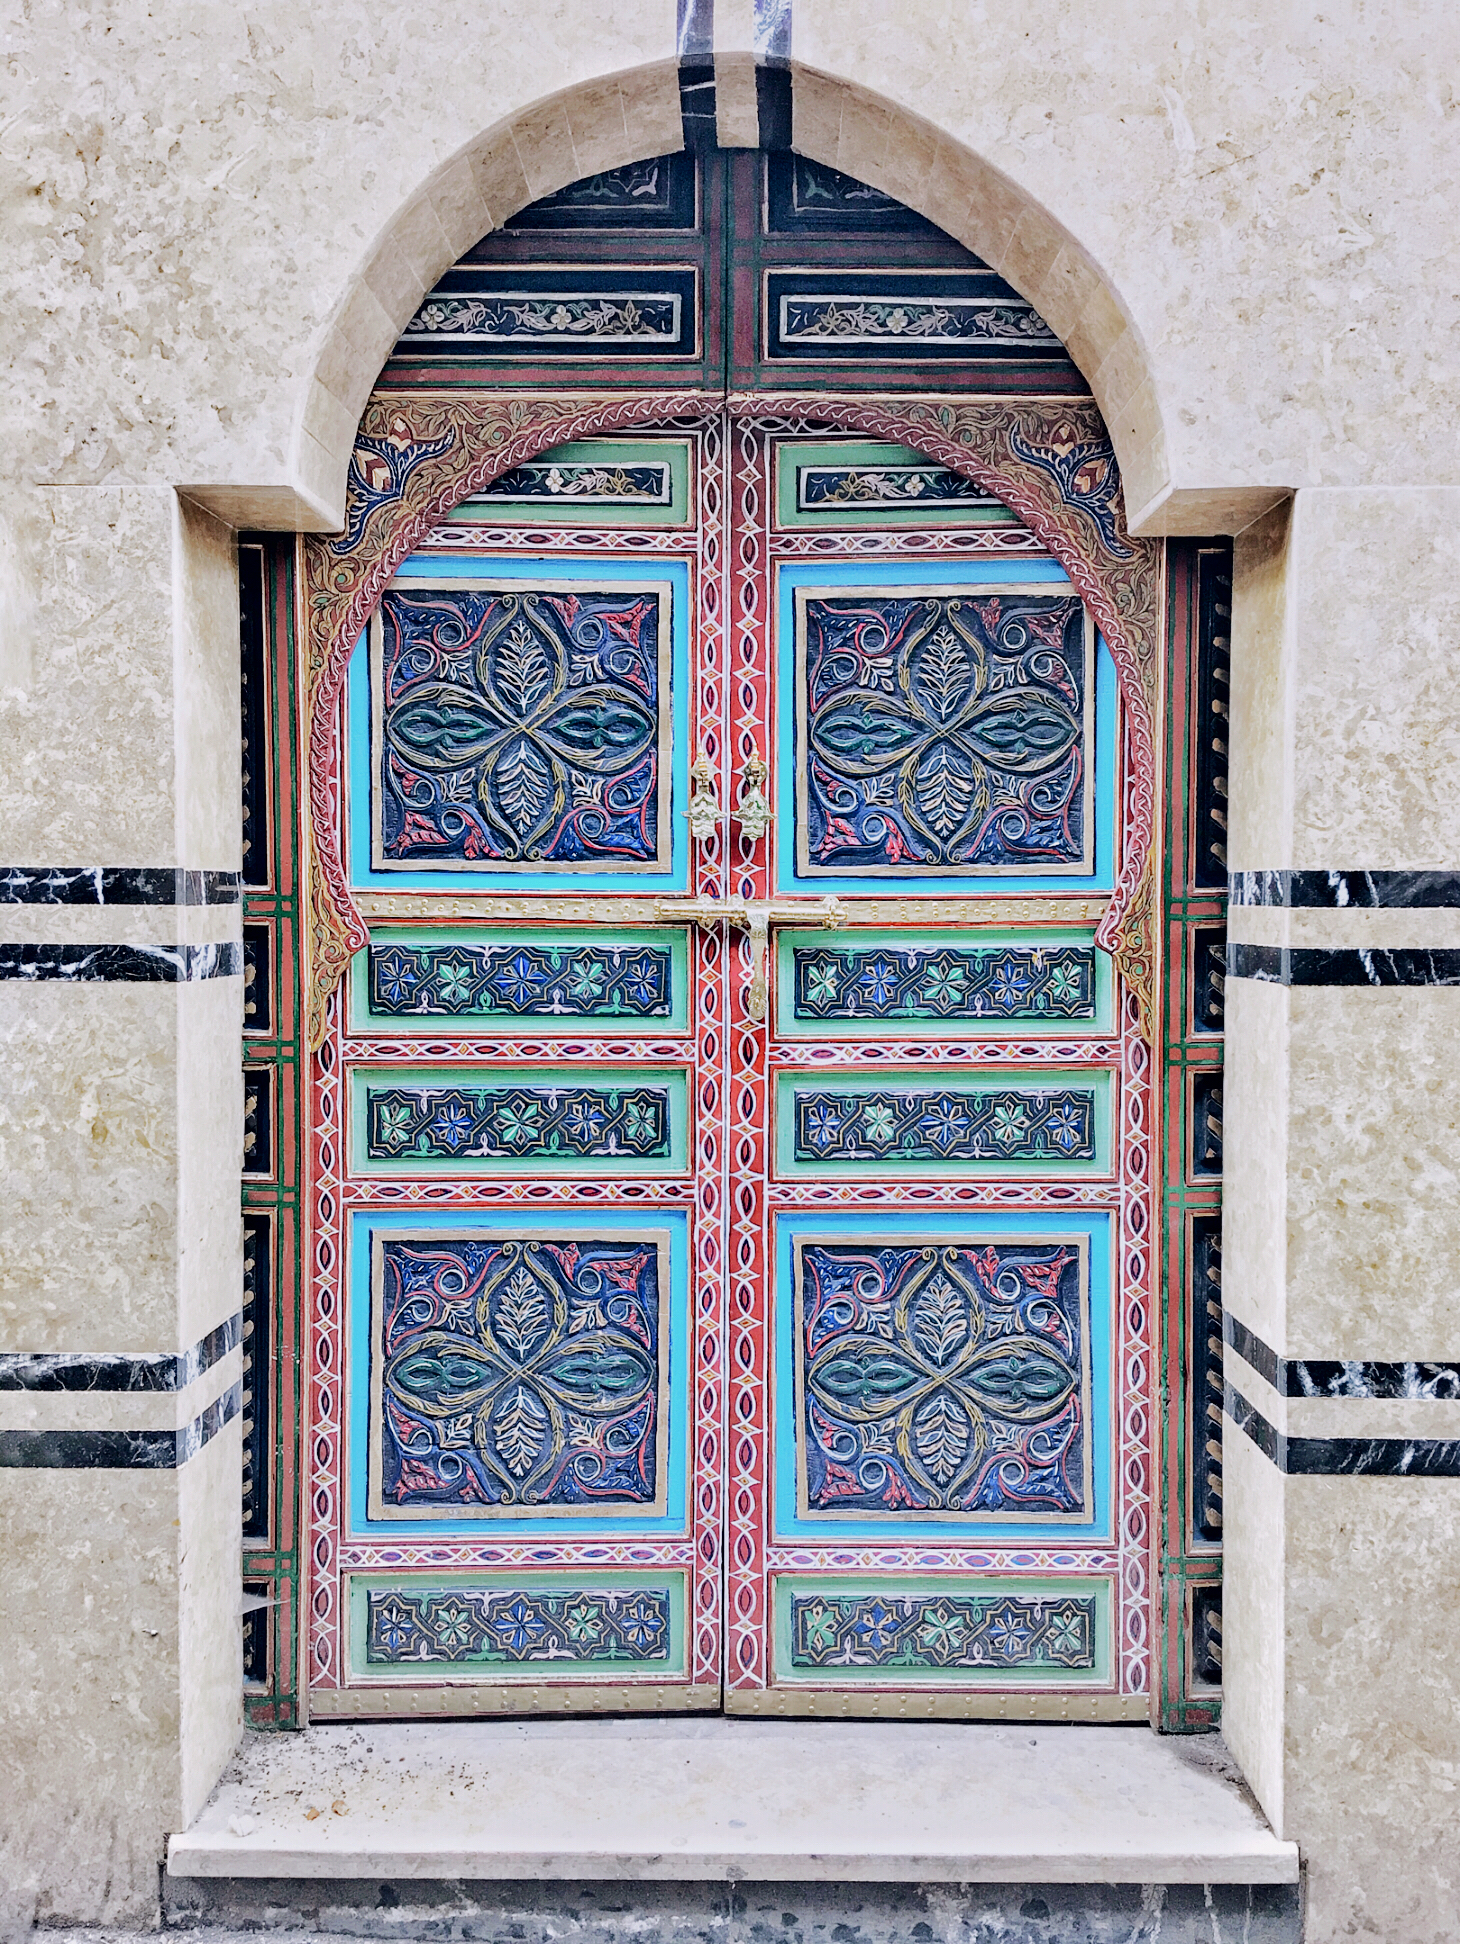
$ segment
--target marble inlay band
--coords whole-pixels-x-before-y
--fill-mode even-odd
[[[1460,873],[1432,871],[1356,871],[1244,870],[1231,873],[1229,895],[1232,906],[1298,908],[1436,909],[1460,907]]]
[[[103,867],[33,867],[0,867],[0,903],[117,906],[197,906],[238,904],[241,894],[239,873],[162,867],[121,868]]]
[[[1293,987],[1443,987],[1460,985],[1460,948],[1299,948],[1228,941],[1226,956],[1226,976]]]
[[[242,949],[238,940],[196,945],[50,944],[46,943],[0,944],[0,980],[91,982],[192,983],[214,978],[240,976],[242,972]]]
[[[239,1380],[186,1426],[175,1430],[121,1431],[44,1431],[0,1430],[0,1468],[44,1469],[175,1470],[197,1455],[241,1410],[242,1384]]]
[[[242,1341],[242,1310],[225,1320],[186,1351],[176,1353],[14,1352],[0,1353],[0,1391],[180,1392],[211,1368]]]
[[[1224,1341],[1280,1394],[1294,1398],[1445,1400],[1460,1400],[1460,1362],[1342,1360],[1283,1357],[1229,1311],[1223,1317]]]
[[[1460,1440],[1393,1438],[1336,1438],[1296,1437],[1279,1431],[1229,1383],[1225,1387],[1224,1404],[1226,1415],[1279,1470],[1287,1475],[1322,1476],[1350,1475],[1446,1478],[1460,1477]]]

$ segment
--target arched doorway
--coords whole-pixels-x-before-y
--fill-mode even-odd
[[[1040,317],[980,262],[893,200],[793,154],[674,155],[569,186],[477,245],[419,306],[366,408],[344,537],[306,545],[311,917],[304,995],[312,1053],[304,1104],[307,1595],[304,1660],[315,1715],[646,1709],[1137,1718],[1150,1708],[1157,1453],[1160,549],[1125,534],[1113,457],[1080,375]]]

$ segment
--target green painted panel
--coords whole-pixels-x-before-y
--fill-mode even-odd
[[[787,1574],[774,1579],[773,1656],[775,1682],[827,1685],[1014,1687],[1106,1687],[1111,1684],[1113,1588],[1110,1580],[1093,1578],[1036,1578],[946,1575],[850,1577],[836,1574]]]
[[[1111,959],[1094,947],[1091,930],[931,929],[777,932],[777,1031],[784,1037],[876,1038],[966,1037],[968,1024],[976,1024],[980,1038],[1064,1037],[1113,1031]]]
[[[458,504],[447,517],[450,523],[608,527],[680,527],[690,523],[690,447],[684,440],[605,439],[570,443],[550,450],[528,464],[514,468],[480,494]]]
[[[1091,1175],[1110,1171],[1112,1074],[1101,1070],[1073,1070],[953,1076],[937,1073],[868,1077],[781,1072],[776,1085],[776,1167],[781,1175],[833,1178],[886,1174],[889,1169],[932,1175]]]
[[[354,1575],[349,1590],[351,1665],[355,1675],[420,1680],[442,1672],[477,1673],[493,1681],[541,1682],[544,1678],[621,1678],[630,1674],[682,1678],[687,1664],[685,1574],[673,1570],[656,1572],[460,1572],[429,1575]]]
[[[777,521],[784,528],[918,528],[1020,525],[1017,516],[996,499],[912,449],[885,442],[780,442],[776,446]]]
[[[557,1067],[532,1070],[436,1067],[355,1068],[351,1075],[352,1166],[358,1174],[636,1176],[682,1174],[688,1169],[687,1076],[683,1069]]]
[[[615,1031],[688,1031],[688,934],[682,929],[624,929],[477,925],[469,928],[383,928],[372,931],[369,947],[354,958],[351,973],[351,1019],[353,1030],[439,1035],[455,1021],[471,1032],[520,1033],[525,1027],[577,1029],[596,1021]]]

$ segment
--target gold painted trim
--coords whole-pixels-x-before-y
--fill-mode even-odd
[[[723,1703],[726,1716],[816,1717],[825,1719],[982,1720],[1085,1722],[1099,1723],[1148,1722],[1152,1716],[1152,1696],[1078,1692],[1028,1694],[1011,1692],[954,1693],[946,1690],[927,1693],[903,1689],[880,1693],[842,1687],[813,1690],[773,1688],[753,1690],[727,1690]]]
[[[399,1684],[310,1690],[311,1719],[362,1719],[412,1717],[442,1717],[609,1714],[716,1713],[722,1709],[722,1692],[718,1684],[590,1685],[578,1683],[496,1686],[448,1683],[427,1688],[406,1687]]]
[[[377,891],[356,894],[361,916],[368,922],[391,923],[405,920],[598,923],[608,927],[659,923],[654,905],[670,901],[651,896],[589,898],[558,894],[408,893]],[[892,897],[843,892],[836,899],[847,925],[889,926],[970,925],[1092,925],[1101,922],[1110,902],[1108,894],[1095,896],[964,897],[935,895]],[[798,911],[794,898],[776,899],[779,910],[772,922],[814,927],[825,901],[809,896]]]

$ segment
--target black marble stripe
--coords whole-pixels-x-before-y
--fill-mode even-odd
[[[218,977],[241,976],[243,951],[237,941],[196,945],[30,944],[0,944],[0,980],[95,982],[192,983]]]
[[[679,82],[684,145],[690,151],[715,149],[718,139],[716,94],[713,61],[714,33],[714,0],[677,0],[677,49],[679,57]]]
[[[0,1353],[0,1391],[85,1392],[177,1392],[186,1388],[242,1341],[242,1311],[237,1312],[183,1353]]]
[[[1227,947],[1226,976],[1293,987],[1443,987],[1460,985],[1460,948],[1390,948],[1386,949],[1296,948],[1229,941]]]
[[[160,907],[238,904],[240,897],[240,873],[152,867],[137,868],[79,867],[12,867],[0,867],[0,903],[111,906],[151,905]]]
[[[1329,1438],[1295,1437],[1280,1432],[1230,1384],[1226,1385],[1224,1403],[1227,1416],[1278,1469],[1286,1475],[1323,1476],[1362,1476],[1460,1478],[1460,1440],[1381,1438]]]
[[[1409,1399],[1426,1401],[1460,1400],[1460,1362],[1351,1360],[1280,1357],[1260,1336],[1228,1312],[1223,1319],[1224,1341],[1277,1391],[1288,1397],[1369,1400]]]
[[[1460,873],[1431,871],[1315,871],[1265,870],[1232,872],[1229,883],[1229,898],[1233,906],[1304,908],[1434,909],[1460,907]]]
[[[50,1431],[0,1430],[0,1467],[32,1469],[178,1469],[200,1453],[218,1432],[240,1412],[242,1383],[235,1383],[188,1425],[178,1430],[125,1431]]]

